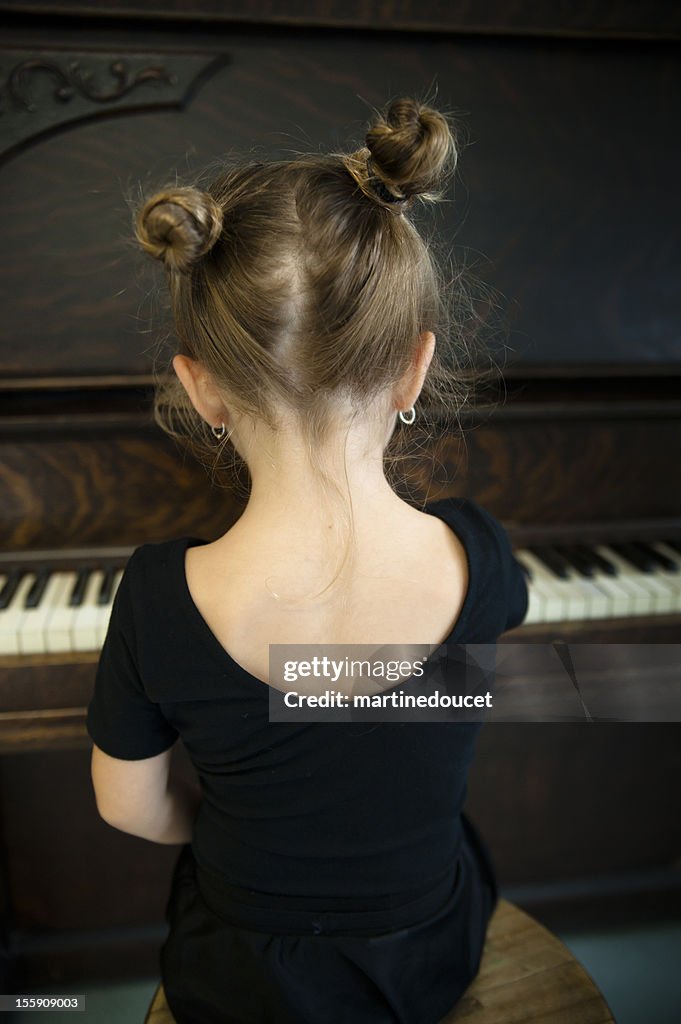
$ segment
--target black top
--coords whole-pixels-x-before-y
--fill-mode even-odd
[[[268,686],[238,665],[219,643],[194,604],[185,579],[184,557],[187,547],[208,542],[187,537],[137,548],[130,559],[115,598],[87,718],[87,729],[95,744],[112,757],[133,760],[157,756],[181,737],[201,782],[203,794],[191,846],[199,867],[243,889],[294,896],[368,899],[413,891],[443,876],[456,860],[462,840],[461,812],[466,794],[467,776],[481,722],[297,723],[268,721]],[[508,536],[497,520],[473,500],[451,497],[430,503],[423,509],[450,524],[466,550],[469,570],[468,592],[454,629],[441,643],[494,643],[502,632],[523,622],[529,599],[522,569],[512,555]]]

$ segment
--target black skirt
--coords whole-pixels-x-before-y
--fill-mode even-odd
[[[452,1009],[478,972],[488,923],[498,901],[498,886],[488,849],[468,817],[462,813],[463,839],[460,855],[448,877],[399,906],[350,908],[341,901],[329,909],[329,901],[281,901],[275,906],[226,886],[220,891],[198,870],[190,843],[182,849],[175,868],[166,914],[170,929],[160,953],[161,973],[166,999],[178,1024],[436,1024]]]

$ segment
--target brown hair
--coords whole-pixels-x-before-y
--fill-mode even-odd
[[[411,363],[421,333],[432,330],[439,340],[419,401],[419,428],[427,417],[456,422],[481,372],[467,364],[475,338],[470,328],[477,315],[460,273],[451,283],[411,218],[416,197],[431,203],[440,197],[457,161],[457,139],[448,117],[414,99],[397,99],[367,130],[364,147],[351,153],[299,155],[289,161],[252,162],[224,169],[205,190],[196,186],[166,188],[145,201],[135,216],[136,237],[145,251],[165,263],[180,352],[200,362],[226,397],[226,404],[275,428],[280,402],[297,415],[321,481],[343,493],[326,472],[319,455],[333,418],[334,404],[341,395],[359,412],[399,382]],[[186,442],[198,456],[215,463],[216,440],[195,411],[177,377],[171,372],[158,380],[154,410],[156,422],[169,434]],[[406,431],[397,429],[385,456],[390,461]],[[341,507],[352,539],[352,508],[347,500]],[[331,583],[337,578],[352,548],[348,544]]]

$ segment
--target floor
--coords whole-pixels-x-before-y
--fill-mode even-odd
[[[679,1024],[681,1020],[681,921],[656,923],[612,932],[557,933],[585,967],[597,983],[608,1003],[618,1024]],[[155,978],[114,985],[93,986],[86,983],[69,987],[69,993],[85,995],[85,1012],[75,1020],[86,1024],[141,1024],[158,982]],[[8,1013],[4,1023],[45,1024],[65,1020],[65,1014],[49,1011]],[[51,989],[49,995],[60,994]]]

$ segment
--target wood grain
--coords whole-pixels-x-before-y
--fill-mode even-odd
[[[582,1024],[606,1024],[614,1021],[611,1011],[591,977],[564,944],[532,917],[505,899],[500,899],[490,922],[479,973],[454,1010],[442,1020],[442,1024],[507,1024],[512,1021],[516,1024],[540,1020],[546,1024],[565,1024],[577,1020]]]

